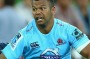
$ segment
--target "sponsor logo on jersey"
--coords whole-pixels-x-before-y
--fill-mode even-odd
[[[65,25],[58,23],[60,22],[55,23],[58,24],[59,26],[63,26]]]
[[[20,40],[21,38],[22,40],[22,37],[20,33],[19,33],[12,39],[10,45],[11,43],[11,48],[14,50],[16,46]]]
[[[57,41],[58,44],[56,46],[65,44],[66,42],[63,40],[59,38]]]
[[[32,25],[30,28],[28,24],[26,32],[29,32],[33,27]]]
[[[60,59],[60,56],[58,52],[59,52],[59,49],[57,48],[53,49],[46,49],[40,56],[41,59]]]
[[[38,42],[34,42],[29,45],[33,48],[38,48],[39,46]]]
[[[81,39],[84,35],[80,30],[76,29],[75,29],[72,34],[76,39]]]

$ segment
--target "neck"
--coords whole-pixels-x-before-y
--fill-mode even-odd
[[[37,26],[41,33],[46,34],[48,34],[51,30],[54,24],[54,19],[51,19],[47,24],[43,25],[39,26],[41,25],[37,25]]]

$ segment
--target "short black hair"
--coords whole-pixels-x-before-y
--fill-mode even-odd
[[[46,0],[50,2],[50,7],[53,7],[55,3],[55,0]],[[34,0],[34,1],[39,1],[39,0]],[[33,0],[32,0],[33,1]]]
[[[50,6],[53,7],[55,3],[55,0],[47,0],[50,2]]]

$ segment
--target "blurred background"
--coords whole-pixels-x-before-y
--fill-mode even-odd
[[[31,0],[0,0],[0,44],[4,43],[3,49],[6,43],[7,44],[13,37],[14,36],[15,36],[18,31],[23,28],[30,22],[33,20],[32,10],[31,7],[32,7],[31,4]],[[78,28],[87,35],[90,40],[90,0],[57,0],[55,5],[56,9],[55,17],[59,19],[69,23],[77,27]],[[86,59],[83,57],[79,54],[73,49],[72,50],[72,59]]]

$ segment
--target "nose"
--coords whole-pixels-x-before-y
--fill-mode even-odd
[[[39,9],[38,8],[35,12],[35,17],[41,17],[42,15],[42,11]]]
[[[37,16],[39,14],[41,14],[41,10],[39,9],[37,9],[36,12]]]

